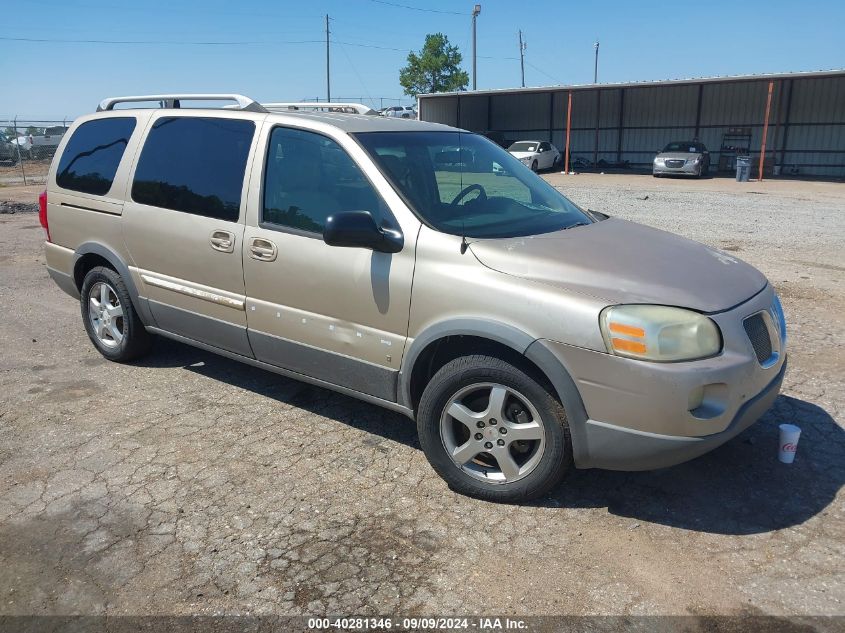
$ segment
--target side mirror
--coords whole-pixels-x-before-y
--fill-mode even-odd
[[[333,214],[327,219],[323,234],[323,239],[325,243],[331,246],[367,248],[378,252],[393,253],[401,251],[404,242],[402,234],[398,231],[379,228],[369,211],[349,211]]]

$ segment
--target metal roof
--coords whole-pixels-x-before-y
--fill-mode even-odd
[[[636,88],[699,84],[723,83],[788,79],[801,79],[835,77],[845,76],[845,69],[832,69],[834,70],[776,73],[748,75],[741,75],[659,80],[649,80],[630,82],[587,84],[558,85],[526,88],[509,88],[424,94],[417,97],[421,99],[434,97],[455,96],[493,95],[500,94],[527,94],[541,92],[577,90],[589,90],[623,88]]]

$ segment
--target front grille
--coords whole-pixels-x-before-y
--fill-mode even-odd
[[[744,328],[751,342],[759,363],[763,364],[771,358],[773,353],[770,334],[767,326],[762,314],[758,313],[746,318],[743,322]]]
[[[665,163],[667,167],[674,168],[680,168],[684,166],[686,160],[682,160],[674,159],[672,160],[666,160]]]

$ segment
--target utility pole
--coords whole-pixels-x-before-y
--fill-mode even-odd
[[[477,90],[477,66],[476,59],[477,61],[476,50],[476,20],[481,11],[481,4],[475,4],[472,14],[472,78],[473,90]]]
[[[597,74],[598,64],[599,50],[600,44],[598,40],[594,44],[595,54],[594,77],[594,83],[597,83]]]
[[[527,46],[527,44],[523,42],[522,36],[522,32],[523,31],[519,30],[519,47],[520,51],[521,73],[521,83],[522,87],[525,87],[524,68],[524,52]]]
[[[326,13],[325,19],[326,41],[326,75],[327,97],[327,102],[331,102],[330,75],[330,42],[329,15]]]

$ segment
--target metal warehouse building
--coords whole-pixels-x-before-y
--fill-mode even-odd
[[[838,178],[845,177],[845,70],[831,71],[629,83],[562,86],[432,94],[419,96],[419,118],[485,133],[498,142],[509,143],[516,140],[549,140],[564,152],[569,118],[570,161],[581,166],[650,168],[655,152],[671,141],[701,140],[711,152],[711,173],[733,172],[736,154],[752,156],[752,174],[757,176],[765,131],[766,139],[764,173]]]

